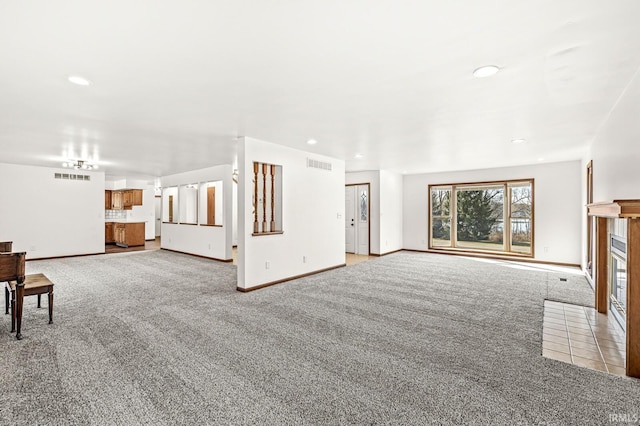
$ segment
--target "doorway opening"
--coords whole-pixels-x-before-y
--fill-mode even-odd
[[[594,278],[593,263],[595,248],[595,239],[593,238],[595,221],[587,212],[586,224],[587,228],[587,248],[586,271],[590,279]],[[591,161],[587,164],[586,177],[586,204],[588,205],[593,203],[593,162]]]
[[[361,184],[350,184],[345,186],[345,251],[348,255],[364,256],[368,257],[370,253],[370,183],[363,183]],[[358,259],[355,258],[346,263],[357,263]]]

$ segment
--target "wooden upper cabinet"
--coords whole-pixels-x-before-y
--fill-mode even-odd
[[[131,210],[133,206],[141,206],[143,202],[143,189],[132,189],[130,190],[105,190],[105,209],[110,210]]]
[[[112,197],[111,195],[112,191],[110,190],[105,190],[105,210],[109,210],[112,209]]]
[[[122,210],[123,208],[123,196],[121,191],[111,191],[111,198],[112,204],[111,202],[112,207],[111,208],[115,210]]]
[[[133,198],[132,191],[130,190],[126,190],[122,192],[123,196],[123,205],[124,209],[131,209],[133,204]]]
[[[133,189],[132,191],[131,189],[132,197],[132,205],[137,206],[139,206],[143,205],[143,190],[141,189]]]

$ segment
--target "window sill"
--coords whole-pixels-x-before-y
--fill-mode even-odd
[[[522,258],[534,258],[533,254],[524,253],[510,252],[487,250],[478,250],[462,248],[442,247],[429,247],[427,251],[432,252],[452,254],[475,254],[490,257],[499,257]]]
[[[254,236],[261,236],[274,235],[278,235],[283,234],[283,231],[274,231],[272,232],[252,233],[251,235]]]

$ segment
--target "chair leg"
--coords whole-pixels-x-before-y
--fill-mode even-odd
[[[17,326],[16,337],[18,340],[22,339],[21,330],[22,313],[23,309],[24,291],[24,283],[16,283],[16,320]]]
[[[11,293],[10,301],[11,309],[11,333],[15,332],[15,318],[16,320],[15,311],[15,290],[12,290]]]
[[[53,323],[52,315],[53,317],[53,302],[54,300],[53,287],[50,287],[48,295],[48,299],[49,317],[49,325]]]

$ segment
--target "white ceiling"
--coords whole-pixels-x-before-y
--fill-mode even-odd
[[[439,1],[260,0],[208,1],[201,0],[71,1],[0,0],[0,162],[58,167],[67,158],[97,159],[108,177],[151,178],[235,161],[235,137],[244,135],[346,160],[347,171],[379,169],[410,173],[471,169],[580,158],[640,65],[640,2],[636,0]],[[496,76],[480,79],[472,77],[472,70],[488,63],[503,68]],[[94,83],[85,88],[66,81],[70,74],[82,75]],[[510,140],[523,137],[529,142],[515,146]],[[305,144],[310,137],[319,140],[315,147]]]

